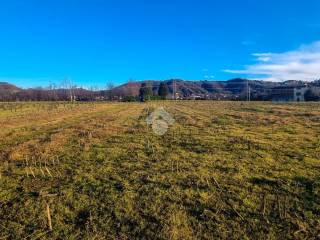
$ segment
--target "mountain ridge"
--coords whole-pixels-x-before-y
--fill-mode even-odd
[[[320,87],[320,80],[311,82],[296,80],[289,80],[281,82],[274,82],[258,80],[250,80],[242,78],[237,78],[223,81],[213,80],[184,80],[180,79],[156,80],[151,80],[131,81],[108,90],[98,90],[94,91],[76,87],[71,89],[60,88],[56,89],[44,88],[35,88],[23,89],[7,82],[0,82],[0,100],[5,101],[20,100],[18,101],[31,100],[67,100],[74,99],[82,101],[95,100],[119,100],[129,96],[138,96],[141,85],[143,82],[152,89],[154,95],[157,95],[161,81],[167,84],[170,96],[176,95],[177,98],[184,99],[201,98],[201,99],[232,100],[242,100],[247,98],[248,91],[253,100],[271,100],[272,91],[283,89],[288,89],[298,87]]]

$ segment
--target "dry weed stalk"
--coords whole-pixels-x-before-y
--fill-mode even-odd
[[[48,226],[50,231],[52,231],[53,230],[52,225],[51,215],[50,212],[50,208],[48,204],[46,204],[46,211],[48,222]]]
[[[262,212],[263,216],[265,216],[266,211],[267,197],[265,193],[263,197],[263,201]]]
[[[31,173],[34,178],[35,178],[35,174],[32,168],[33,167],[29,167]]]
[[[53,177],[47,166],[46,161],[45,164],[45,169],[49,176],[52,177]]]
[[[42,172],[43,177],[45,177],[46,176],[43,170],[42,169],[41,164],[40,167],[39,166],[40,170],[41,174]]]

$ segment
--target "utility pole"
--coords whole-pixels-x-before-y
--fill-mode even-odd
[[[173,99],[176,100],[176,82],[174,78],[173,81]]]
[[[250,90],[249,85],[249,81],[247,78],[247,101],[250,101]]]
[[[174,80],[174,100],[176,100],[176,80]]]

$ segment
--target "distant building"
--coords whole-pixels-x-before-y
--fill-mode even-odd
[[[297,102],[304,102],[305,100],[305,94],[309,88],[307,87],[302,87],[300,88],[294,88],[294,101]]]
[[[188,99],[193,100],[197,100],[204,99],[203,96],[198,95],[194,94],[191,94]]]
[[[305,94],[309,88],[305,86],[292,87],[284,86],[282,87],[273,88],[271,94],[272,101],[287,102],[304,102],[305,100]]]

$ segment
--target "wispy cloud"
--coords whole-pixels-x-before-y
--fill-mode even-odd
[[[227,72],[245,75],[250,78],[260,79],[272,81],[293,80],[302,80],[311,81],[316,79],[320,79],[320,41],[318,41],[308,45],[302,45],[299,49],[292,51],[280,53],[256,53],[252,54],[257,62],[256,64],[246,66],[241,70],[231,70],[229,69],[223,71]]]

